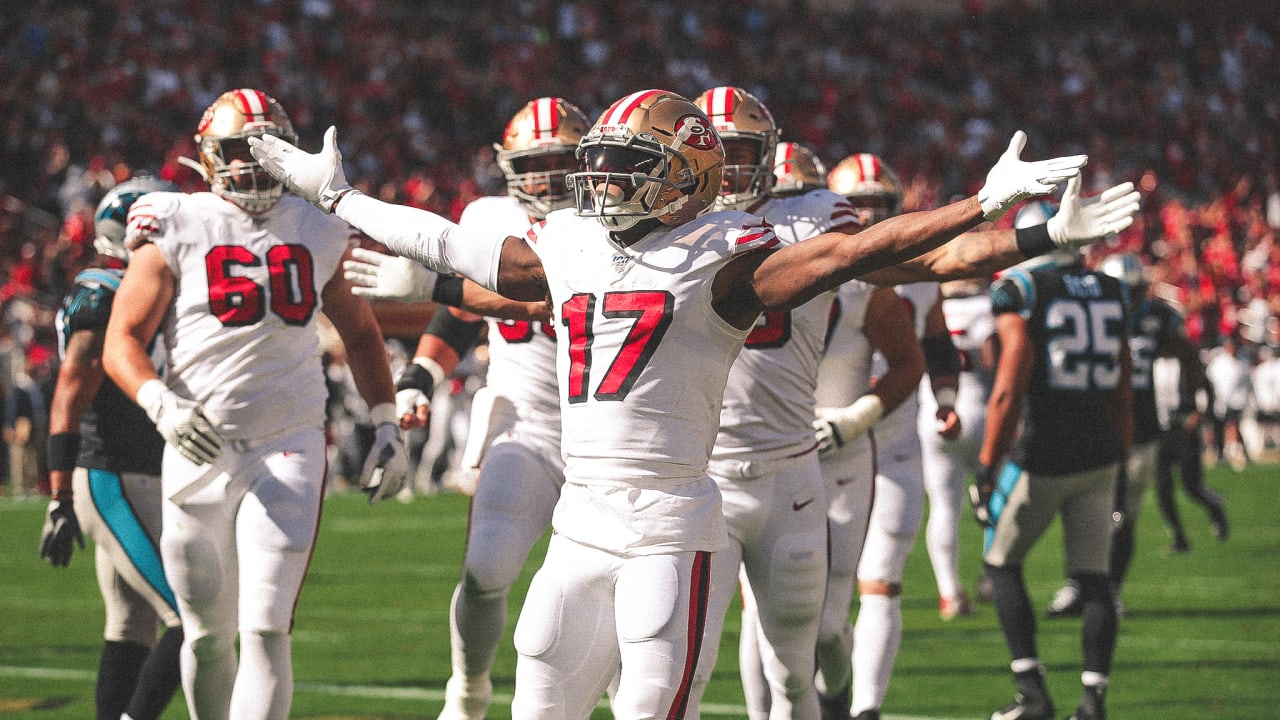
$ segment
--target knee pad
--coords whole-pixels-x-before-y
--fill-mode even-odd
[[[765,608],[760,611],[769,613],[778,621],[785,624],[807,623],[815,621],[821,611],[827,578],[825,538],[797,534],[781,538],[773,549],[770,572],[773,579],[767,602],[772,605],[772,609]]]

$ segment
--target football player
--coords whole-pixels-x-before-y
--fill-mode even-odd
[[[123,713],[134,720],[151,720],[161,715],[179,686],[179,653],[183,638],[175,597],[165,577],[158,546],[161,530],[161,458],[164,442],[149,419],[102,371],[103,340],[114,299],[129,256],[124,244],[126,220],[133,202],[153,191],[178,192],[178,186],[154,176],[139,174],[107,191],[95,211],[95,248],[107,266],[80,271],[56,318],[62,358],[50,409],[47,451],[51,495],[39,553],[56,567],[67,567],[77,542],[83,549],[82,529],[94,541],[96,573],[107,614],[96,691],[97,719],[119,720]],[[164,367],[163,349],[159,342],[149,344],[157,367]]]
[[[791,309],[860,274],[902,263],[905,274],[933,275],[938,271],[914,257],[935,250],[939,264],[955,256],[945,243],[988,217],[998,217],[1014,203],[1079,175],[1083,155],[1029,163],[1018,159],[1026,136],[1018,133],[978,195],[929,213],[918,213],[854,236],[833,232],[783,247],[766,221],[739,211],[709,212],[721,191],[725,151],[709,118],[690,101],[669,91],[645,89],[612,103],[578,145],[579,171],[569,175],[576,209],[553,212],[523,237],[483,238],[425,210],[379,202],[347,184],[332,127],[319,154],[306,153],[281,138],[266,136],[251,140],[255,158],[299,195],[350,222],[391,249],[440,271],[458,273],[515,300],[538,301],[550,297],[557,328],[557,364],[565,476],[546,556],[531,585],[515,631],[518,659],[512,714],[515,718],[585,718],[617,674],[613,705],[617,718],[681,717],[688,707],[690,685],[700,652],[712,558],[728,541],[718,488],[706,473],[728,372],[760,314]],[[1092,240],[1129,223],[1139,201],[1130,188],[1120,187],[1088,204],[1073,203],[1077,220],[1014,235],[978,254],[983,259],[1037,256],[1063,243]]]
[[[1125,609],[1120,597],[1120,589],[1132,559],[1135,541],[1135,530],[1145,493],[1155,477],[1163,432],[1158,418],[1153,371],[1156,357],[1169,357],[1177,361],[1191,388],[1201,387],[1205,381],[1198,350],[1186,335],[1182,319],[1165,301],[1148,292],[1144,266],[1140,257],[1132,252],[1106,256],[1097,267],[1100,271],[1123,282],[1129,306],[1130,351],[1132,355],[1133,443],[1124,474],[1125,487],[1117,492],[1122,521],[1112,542],[1109,576],[1118,611],[1122,615]],[[1069,578],[1049,604],[1046,613],[1049,617],[1080,615],[1081,607],[1080,584]],[[1208,505],[1215,527],[1225,528],[1225,514],[1220,499]]]
[[[979,477],[975,513],[987,529],[983,568],[991,582],[997,614],[1011,654],[1016,693],[1007,707],[992,714],[992,720],[1049,720],[1055,715],[1037,650],[1035,617],[1025,585],[1022,565],[1027,554],[1055,518],[1061,513],[1068,573],[1081,587],[1083,665],[1081,698],[1072,720],[1105,718],[1105,697],[1117,633],[1116,614],[1108,576],[1117,474],[1129,450],[1132,436],[1131,371],[1126,310],[1121,283],[1112,277],[1085,269],[1077,250],[1064,250],[1010,269],[990,289],[1000,349],[979,460],[986,469]]]
[[[939,615],[945,620],[972,614],[973,608],[960,578],[959,563],[959,524],[965,501],[966,476],[978,472],[977,455],[984,429],[986,403],[989,396],[995,360],[995,330],[985,281],[957,280],[940,285],[942,312],[959,360],[957,389],[954,404],[961,430],[958,438],[946,439],[937,432],[937,402],[932,393],[922,393],[918,421],[925,489],[929,504],[925,535],[926,545],[939,594]]]
[[[825,492],[814,433],[815,391],[836,292],[826,292],[794,309],[761,314],[729,372],[708,471],[721,493],[730,542],[713,563],[706,629],[690,709],[695,709],[714,669],[724,618],[737,587],[740,567],[743,591],[757,624],[746,632],[759,632],[759,645],[770,649],[759,657],[768,686],[767,712],[756,695],[748,712],[778,718],[818,718],[819,708],[814,687],[814,651],[826,584],[827,540]],[[795,244],[830,230],[854,234],[860,230],[853,207],[843,198],[825,189],[771,198],[778,129],[766,106],[743,88],[723,86],[706,91],[695,100],[717,130],[725,147],[726,169],[717,208],[744,210],[769,222],[783,245]],[[886,351],[911,372],[902,388],[915,386],[923,363],[904,312],[886,288],[890,299],[879,327],[894,346]],[[847,284],[864,300],[873,288],[856,279]]]
[[[918,413],[917,387],[927,370],[935,393],[945,396],[938,417],[946,434],[959,431],[954,411],[955,376],[950,361],[955,357],[939,312],[931,312],[938,294],[936,281],[903,284],[888,290],[888,301],[902,310],[903,321],[896,327],[884,328],[879,318],[868,318],[863,326],[834,330],[818,391],[826,397],[841,397],[841,401],[824,405],[844,406],[851,400],[866,407],[880,407],[874,422],[874,441],[857,443],[823,464],[834,506],[828,517],[833,539],[832,578],[828,585],[826,622],[818,652],[822,671],[824,717],[877,718],[902,634],[900,601],[902,572],[923,514],[923,484],[916,421]],[[875,154],[857,153],[842,160],[829,175],[829,187],[851,203],[867,227],[901,213],[903,189],[891,167]],[[852,366],[835,340],[841,331],[875,340],[888,331],[896,343],[911,349],[915,365],[905,366],[901,354],[896,360],[879,340],[875,357],[867,355],[865,339],[851,345],[860,349]],[[946,348],[926,352],[920,336],[945,337]],[[861,599],[855,625],[850,629],[848,622],[855,582]],[[847,679],[852,668],[852,687]]]
[[[553,508],[564,480],[560,444],[560,411],[555,368],[555,329],[543,304],[539,304],[523,319],[484,318],[457,310],[438,309],[417,345],[415,364],[398,383],[401,397],[410,392],[408,404],[401,403],[402,416],[419,417],[436,385],[455,367],[487,321],[489,360],[487,383],[473,398],[470,430],[461,459],[465,491],[472,496],[462,577],[454,592],[450,614],[453,667],[440,720],[482,720],[493,696],[490,672],[507,619],[507,596],[533,546],[550,525]],[[575,146],[592,124],[580,109],[560,97],[542,97],[529,102],[511,118],[495,151],[507,183],[507,195],[476,199],[464,209],[459,227],[501,237],[520,235],[551,212],[574,204],[564,178],[576,167]],[[346,264],[347,277],[365,296],[408,300],[420,298],[395,292],[399,276],[435,274],[409,259],[364,253]],[[429,282],[409,282],[424,289]]]
[[[162,466],[163,522],[161,553],[185,630],[181,670],[189,710],[193,719],[287,718],[293,689],[290,635],[296,606],[317,531],[325,480],[325,387],[316,322],[322,308],[343,341],[359,392],[369,405],[378,430],[360,481],[373,503],[400,490],[409,471],[395,412],[394,387],[379,326],[366,301],[353,295],[338,270],[354,235],[350,227],[290,195],[250,156],[247,138],[266,136],[296,139],[283,106],[261,90],[242,88],[221,94],[204,113],[194,138],[210,193],[149,193],[131,207],[126,243],[134,254],[119,289],[106,335],[104,366],[109,377],[151,417],[166,442]],[[160,378],[146,350],[162,326],[169,365],[167,377]]]

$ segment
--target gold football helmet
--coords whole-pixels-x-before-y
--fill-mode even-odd
[[[726,161],[722,190],[716,202],[720,208],[745,209],[768,192],[774,184],[773,163],[775,149],[779,138],[779,131],[771,114],[765,105],[746,90],[731,86],[721,86],[705,91],[695,100],[695,104],[706,114],[719,134],[725,146]]]
[[[811,150],[805,146],[794,142],[780,142],[775,152],[773,172],[776,179],[773,189],[773,194],[779,196],[802,194],[817,189],[827,189],[827,169],[819,157]]]
[[[270,134],[296,144],[297,138],[290,121],[282,106],[273,98],[258,90],[242,88],[223,93],[206,109],[194,137],[199,155],[201,168],[212,192],[253,214],[265,213],[277,203],[283,192],[283,186],[264,170],[249,152],[247,137]]]
[[[552,211],[571,206],[574,198],[567,186],[565,178],[577,165],[575,154],[578,142],[590,129],[590,121],[579,108],[558,97],[543,97],[531,101],[512,117],[505,130],[502,143],[494,146],[497,153],[497,163],[505,175],[509,194],[518,200],[530,216],[541,220]]]
[[[721,188],[725,149],[709,119],[696,105],[678,94],[661,90],[649,90],[628,94],[605,111],[578,145],[579,171],[568,176],[579,217],[597,217],[608,229],[625,230],[645,219],[654,219],[674,227],[690,221],[713,206]]]
[[[848,198],[859,211],[868,213],[870,218],[864,218],[864,223],[869,225],[901,212],[904,194],[903,187],[893,170],[877,155],[866,153],[858,153],[846,157],[831,172],[828,178],[828,185],[831,190]]]

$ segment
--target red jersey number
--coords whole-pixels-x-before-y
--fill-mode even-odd
[[[208,283],[210,311],[226,326],[243,326],[261,322],[267,306],[288,325],[304,325],[309,322],[318,303],[318,294],[315,287],[312,256],[304,245],[276,245],[267,251],[265,259],[257,256],[243,246],[229,245],[213,247],[205,257]],[[268,270],[268,287],[264,287],[251,278],[234,273],[237,268],[257,267],[265,264]]]
[[[671,294],[663,291],[605,292],[602,302],[601,315],[604,320],[631,319],[628,332],[612,362],[604,373],[592,397],[600,401],[623,401],[655,352],[672,319],[674,299]],[[587,402],[592,369],[595,332],[597,298],[590,294],[579,294],[570,298],[561,306],[561,319],[569,334],[568,350],[569,364],[567,395],[570,403]]]

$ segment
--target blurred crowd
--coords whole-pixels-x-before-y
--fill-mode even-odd
[[[492,147],[510,116],[531,97],[559,94],[593,115],[629,91],[656,86],[692,96],[721,83],[743,86],[769,104],[786,139],[805,143],[831,164],[852,152],[876,152],[894,167],[907,189],[906,210],[929,208],[975,190],[1015,129],[1027,131],[1029,156],[1089,153],[1086,175],[1093,189],[1132,179],[1146,195],[1141,220],[1101,252],[1139,251],[1149,265],[1157,291],[1184,312],[1190,335],[1207,353],[1234,337],[1242,360],[1250,365],[1280,347],[1280,64],[1280,17],[1263,9],[1227,13],[1183,3],[1180,13],[1161,3],[969,2],[938,4],[959,11],[928,15],[887,12],[876,1],[818,4],[753,0],[621,3],[581,0],[503,0],[481,3],[339,0],[83,1],[36,0],[0,14],[0,303],[0,385],[11,411],[23,388],[47,389],[57,359],[53,312],[77,271],[92,261],[92,211],[104,191],[139,170],[151,170],[189,190],[205,189],[201,178],[177,158],[194,156],[192,135],[203,108],[226,89],[250,85],[274,94],[287,109],[305,147],[315,148],[325,128],[336,123],[350,179],[371,194],[456,217],[472,198],[504,191]]]

